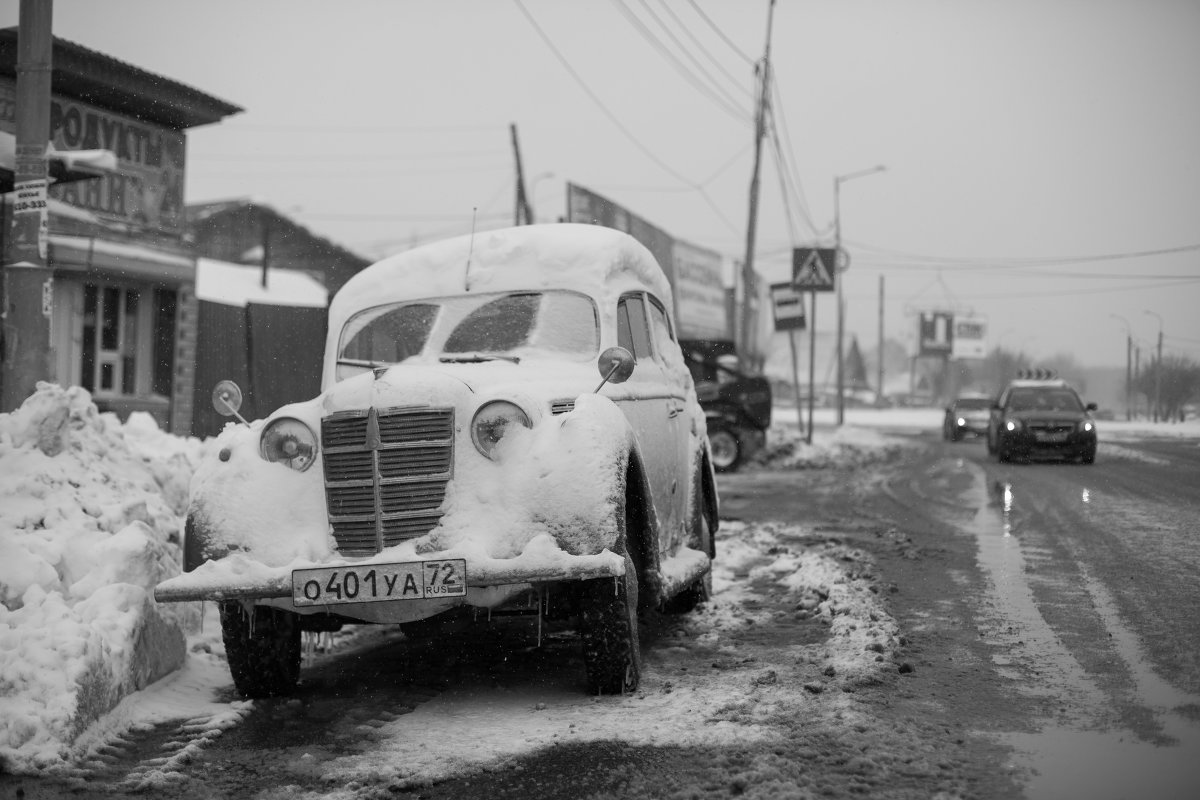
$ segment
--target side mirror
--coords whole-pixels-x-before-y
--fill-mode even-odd
[[[623,383],[630,377],[634,370],[635,362],[634,356],[627,349],[620,347],[610,347],[599,356],[597,367],[603,379],[594,391],[599,392],[608,381],[616,384]]]
[[[234,416],[245,425],[250,424],[238,413],[243,401],[243,395],[237,384],[230,380],[225,380],[218,383],[214,388],[212,395],[212,402],[215,410],[223,416]]]
[[[1085,411],[1092,412],[1098,410],[1098,404],[1094,402],[1088,402],[1085,407]]]

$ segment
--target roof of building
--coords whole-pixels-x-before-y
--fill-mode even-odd
[[[181,83],[72,42],[54,37],[52,56],[52,92],[174,129],[180,130],[213,123],[245,109]],[[14,78],[16,74],[18,28],[0,28],[0,76]]]
[[[331,253],[348,260],[360,262],[364,266],[370,263],[369,259],[311,231],[291,218],[281,213],[267,203],[252,197],[236,198],[188,205],[185,210],[188,224],[191,228],[225,214],[234,214],[249,211],[269,217],[273,223],[279,223],[300,233],[318,245],[325,248]]]

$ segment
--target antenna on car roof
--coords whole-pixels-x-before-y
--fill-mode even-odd
[[[469,274],[471,263],[471,257],[473,253],[473,242],[475,233],[476,221],[477,207],[473,207],[472,216],[472,221],[467,260],[464,275],[464,291],[470,291],[469,278]]]

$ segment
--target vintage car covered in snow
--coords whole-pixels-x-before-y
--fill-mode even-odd
[[[352,278],[332,300],[320,396],[285,406],[261,420],[227,425],[192,480],[182,573],[155,588],[158,601],[217,600],[231,673],[240,693],[251,698],[287,694],[299,681],[302,631],[327,631],[350,623],[397,623],[406,631],[466,607],[566,612],[581,640],[588,691],[607,694],[632,691],[641,675],[637,615],[650,609],[689,610],[709,594],[718,504],[705,424],[672,324],[670,287],[649,250],[622,232],[588,224],[554,224],[491,231],[432,244],[383,259]],[[213,401],[235,415],[241,391],[222,383]]]

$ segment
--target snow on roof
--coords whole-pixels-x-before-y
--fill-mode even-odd
[[[600,298],[638,289],[648,289],[671,307],[671,292],[664,273],[649,250],[631,236],[615,229],[587,224],[561,223],[515,227],[476,233],[425,245],[381,260],[352,277],[336,295],[330,306],[330,331],[339,331],[347,317],[360,309],[389,302],[479,292],[530,289],[569,288]]]
[[[328,301],[328,292],[323,285],[308,274],[294,270],[274,269],[268,271],[266,288],[262,284],[262,267],[241,265],[201,257],[197,261],[196,296],[201,300],[232,306],[244,307],[251,303],[268,305],[324,308]]]

